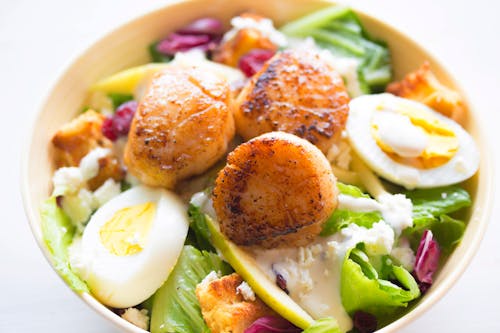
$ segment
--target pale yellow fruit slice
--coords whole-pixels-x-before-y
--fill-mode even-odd
[[[92,85],[90,89],[92,91],[102,91],[106,93],[129,94],[133,94],[136,88],[141,81],[158,71],[168,67],[169,63],[151,63],[124,70],[101,80]]]
[[[216,222],[215,222],[207,216],[207,223],[210,231],[213,244],[221,253],[225,259],[235,270],[251,287],[254,291],[266,304],[283,317],[298,327],[304,329],[310,326],[315,320],[271,280],[267,276],[258,266],[254,259],[249,254],[226,238],[221,232]]]

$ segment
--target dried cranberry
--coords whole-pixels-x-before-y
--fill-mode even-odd
[[[238,66],[247,77],[251,77],[260,70],[266,61],[273,57],[273,55],[276,53],[270,50],[260,49],[254,49],[242,56],[239,60]]]
[[[223,31],[223,25],[221,21],[214,18],[210,18],[201,18],[196,20],[184,27],[175,32],[179,34],[194,35],[202,34],[217,35],[222,35]]]
[[[354,328],[361,333],[368,333],[375,332],[378,324],[375,316],[369,313],[361,311],[358,311],[354,313],[353,320],[353,324]]]
[[[128,134],[133,117],[137,108],[137,101],[130,101],[122,104],[118,107],[114,115],[107,117],[104,121],[102,127],[102,132],[104,136],[113,141],[117,140],[119,137],[124,136]]]
[[[278,273],[276,275],[276,283],[280,289],[281,289],[287,294],[289,294],[289,292],[287,288],[287,284],[286,280],[283,276],[282,274]]]
[[[414,272],[417,278],[420,283],[424,283],[430,285],[433,281],[433,275],[437,269],[439,264],[440,251],[438,243],[433,239],[433,233],[429,230],[425,230],[423,234],[417,251],[415,264],[414,267]]]

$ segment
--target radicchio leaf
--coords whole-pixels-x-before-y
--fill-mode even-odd
[[[283,318],[274,316],[266,316],[258,319],[251,324],[243,333],[299,333],[303,331],[294,325]]]
[[[369,313],[362,311],[356,311],[353,316],[353,324],[354,328],[361,333],[371,333],[376,331],[378,323],[377,322],[377,318],[373,315]]]
[[[432,284],[433,280],[433,273],[437,270],[439,262],[440,252],[439,246],[437,242],[433,239],[432,231],[426,229],[423,234],[417,251],[415,264],[414,268],[414,272],[417,279],[423,285],[427,284],[428,285]]]
[[[270,50],[260,49],[255,49],[250,51],[244,55],[240,58],[238,66],[247,77],[251,77],[261,69],[265,62],[274,56],[275,52]]]

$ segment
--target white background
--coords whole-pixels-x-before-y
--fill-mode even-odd
[[[1,201],[0,222],[0,332],[97,332],[101,333],[118,331],[77,298],[54,273],[43,257],[31,235],[22,207],[19,185],[20,155],[28,126],[50,84],[68,61],[103,33],[133,17],[164,4],[169,1],[105,0],[68,1],[60,0],[31,1],[23,0],[0,0],[0,117],[0,151],[2,155],[0,166]],[[383,19],[413,37],[438,57],[462,84],[476,104],[493,152],[498,152],[500,111],[500,21],[498,17],[500,1],[424,0],[414,1],[392,0],[355,0],[349,2]],[[440,302],[401,332],[500,332],[500,247],[497,240],[500,235],[498,199],[488,230],[478,253],[460,280]]]

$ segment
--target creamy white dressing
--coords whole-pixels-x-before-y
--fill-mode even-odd
[[[254,256],[258,265],[272,281],[276,281],[276,274],[281,274],[285,280],[287,289],[291,298],[296,302],[315,319],[331,316],[336,319],[342,331],[349,331],[352,327],[352,320],[343,308],[340,293],[340,275],[343,258],[336,255],[328,244],[327,239],[321,239],[317,242],[304,248],[292,248],[261,250],[255,251]]]
[[[378,201],[370,198],[358,198],[343,194],[339,194],[338,199],[338,208],[358,212],[370,212],[377,211],[381,213],[384,221],[392,227],[398,237],[404,229],[413,225],[413,220],[412,216],[413,206],[411,201],[403,194],[391,194],[387,193],[379,196]]]
[[[398,113],[381,110],[383,111],[374,112],[372,123],[378,127],[378,134],[381,141],[388,146],[398,155],[404,157],[417,157],[421,155],[428,145],[428,138],[424,130],[417,126],[413,125],[409,117]]]

